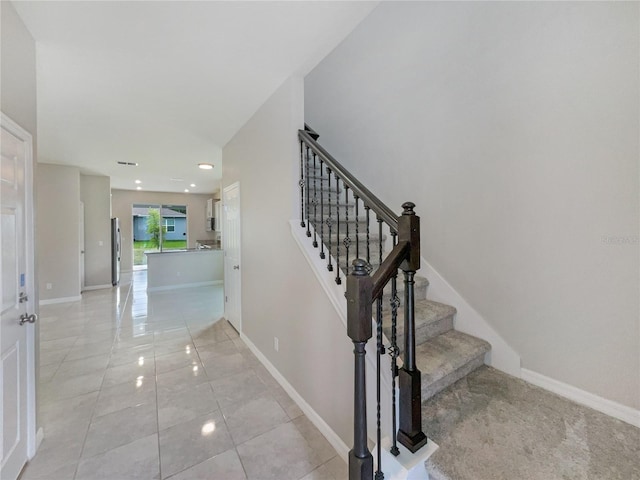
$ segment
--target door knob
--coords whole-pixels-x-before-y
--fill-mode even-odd
[[[235,270],[239,270],[240,266],[239,268],[239,265],[234,265],[233,268]]]
[[[20,316],[20,319],[19,324],[22,325],[25,323],[35,323],[38,317],[36,313],[29,315],[25,313]]]

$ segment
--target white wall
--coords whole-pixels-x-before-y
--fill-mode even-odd
[[[197,194],[157,192],[134,191],[113,189],[111,201],[112,207],[112,216],[120,218],[121,222],[122,245],[121,268],[123,272],[131,271],[133,266],[132,231],[133,223],[132,210],[133,204],[144,204],[187,205],[187,236],[189,248],[195,248],[196,240],[216,239],[216,232],[206,232],[206,200],[215,196],[214,194]]]
[[[40,295],[40,300],[69,299],[80,296],[80,245],[79,241],[80,201],[80,176],[78,168],[51,164],[39,164],[37,180],[38,197],[37,201],[36,246],[39,263],[39,272],[38,276]],[[47,283],[51,284],[51,289],[46,288]]]
[[[305,79],[305,119],[320,135],[320,142],[397,212],[403,201],[414,200],[423,225],[422,254],[521,355],[524,367],[633,408],[640,408],[639,208],[639,4],[599,2],[384,2]]]
[[[111,269],[111,225],[110,221],[111,203],[111,195],[110,178],[105,176],[87,175],[80,175],[80,198],[84,205],[84,244],[85,287],[111,285],[112,280]]]
[[[335,432],[350,446],[352,438],[353,366],[352,345],[338,316],[291,236],[288,222],[295,213],[298,152],[297,130],[303,126],[303,96],[301,79],[290,79],[266,102],[223,149],[223,188],[239,180],[241,193],[242,239],[242,328],[244,333]],[[279,337],[279,352],[273,350],[273,336]]]

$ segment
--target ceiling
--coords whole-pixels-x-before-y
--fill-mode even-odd
[[[292,75],[304,75],[335,47],[379,2],[319,2],[107,1],[89,2],[15,1],[14,7],[37,42],[38,162],[79,166],[84,173],[110,176],[112,188],[135,189],[137,178],[143,190],[181,192],[186,188],[195,193],[211,193],[218,189],[221,176],[221,149],[279,86]],[[199,162],[214,163],[214,170],[204,171],[196,168]],[[139,164],[135,166],[120,166],[117,161]]]

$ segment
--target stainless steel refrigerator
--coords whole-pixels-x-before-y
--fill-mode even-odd
[[[121,238],[120,223],[118,218],[111,218],[111,241],[112,263],[112,282],[113,286],[118,285],[120,280],[120,271],[121,249]]]

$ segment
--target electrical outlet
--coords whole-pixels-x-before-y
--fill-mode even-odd
[[[278,337],[274,337],[274,349],[275,351],[279,351],[279,341]]]
[[[177,276],[180,277],[181,276],[181,272],[176,272]]]
[[[98,246],[103,246],[104,244],[105,243],[101,240],[99,241],[98,242]]]
[[[46,288],[47,290],[51,290],[52,288],[52,283],[46,283]]]

